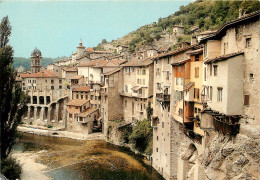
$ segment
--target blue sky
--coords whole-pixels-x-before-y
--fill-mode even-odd
[[[0,18],[8,15],[12,28],[12,34],[10,40],[10,44],[14,47],[16,57],[29,57],[32,50],[36,47],[40,49],[44,57],[70,56],[73,50],[74,53],[81,37],[85,47],[92,47],[97,45],[104,38],[110,41],[121,37],[143,25],[157,21],[161,17],[166,17],[178,10],[181,5],[186,5],[191,1],[114,1],[110,0],[104,1],[11,1],[3,0],[0,4]]]

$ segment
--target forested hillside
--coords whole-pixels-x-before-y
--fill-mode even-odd
[[[14,61],[13,65],[15,68],[19,68],[21,66],[26,70],[30,70],[31,63],[31,59],[29,58],[18,57],[14,57]],[[53,63],[59,60],[60,59],[66,58],[65,57],[49,58],[43,57],[42,60],[42,66],[45,67],[48,65]]]
[[[202,0],[198,0],[193,2],[186,6],[181,6],[179,11],[172,14],[165,18],[159,18],[157,22],[152,23],[154,24],[146,25],[141,27],[135,31],[130,33],[116,41],[110,42],[115,45],[120,44],[128,44],[131,52],[133,52],[137,47],[141,45],[152,44],[155,40],[159,40],[162,34],[168,33],[172,33],[172,25],[182,25],[184,28],[184,34],[189,35],[191,31],[191,27],[196,26],[200,27],[200,31],[217,29],[221,26],[226,22],[234,19],[238,17],[240,7],[243,13],[247,14],[256,11],[260,9],[260,1],[220,1]]]

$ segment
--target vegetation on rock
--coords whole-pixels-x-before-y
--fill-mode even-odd
[[[133,126],[132,132],[129,138],[130,139],[130,143],[134,145],[134,148],[138,150],[139,152],[147,154],[147,155],[151,155],[152,153],[152,147],[153,131],[151,125],[151,121],[147,119],[143,119],[145,120],[139,121],[136,124],[136,126]]]

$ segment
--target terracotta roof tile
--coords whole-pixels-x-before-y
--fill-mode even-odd
[[[58,78],[57,74],[56,74],[51,70],[43,70],[45,71],[41,71],[37,73],[27,74],[21,74],[21,78]]]
[[[71,101],[67,103],[67,105],[72,106],[82,106],[88,102],[90,100],[84,100],[75,99],[71,100]]]
[[[98,111],[98,109],[90,108],[89,107],[86,111],[79,114],[78,117],[85,117],[92,113],[96,111]]]
[[[187,91],[196,83],[192,82],[187,83],[185,86],[184,84],[183,91]]]
[[[72,79],[80,79],[84,77],[83,75],[78,75],[71,78]]]
[[[172,66],[176,66],[184,64],[191,59],[184,59],[176,61],[171,64]]]
[[[63,70],[69,72],[77,72],[78,71],[77,67],[64,67]]]
[[[103,74],[106,76],[111,75],[121,70],[123,68],[121,67],[120,67],[116,69],[106,73]]]
[[[90,87],[88,86],[84,86],[76,88],[75,88],[71,91],[75,91],[80,92],[80,91],[89,92],[90,91]]]
[[[94,51],[93,48],[88,47],[85,51],[89,52],[93,52]]]
[[[236,52],[238,53],[233,53],[225,55],[219,56],[215,58],[206,60],[205,62],[204,60],[204,64],[212,63],[220,61],[227,60],[229,58],[230,58],[240,55],[244,54],[244,52]]]

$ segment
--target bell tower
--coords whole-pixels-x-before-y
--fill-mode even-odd
[[[41,61],[42,59],[41,51],[38,49],[36,48],[32,51],[31,56],[31,73],[35,73],[40,72],[42,65]]]

